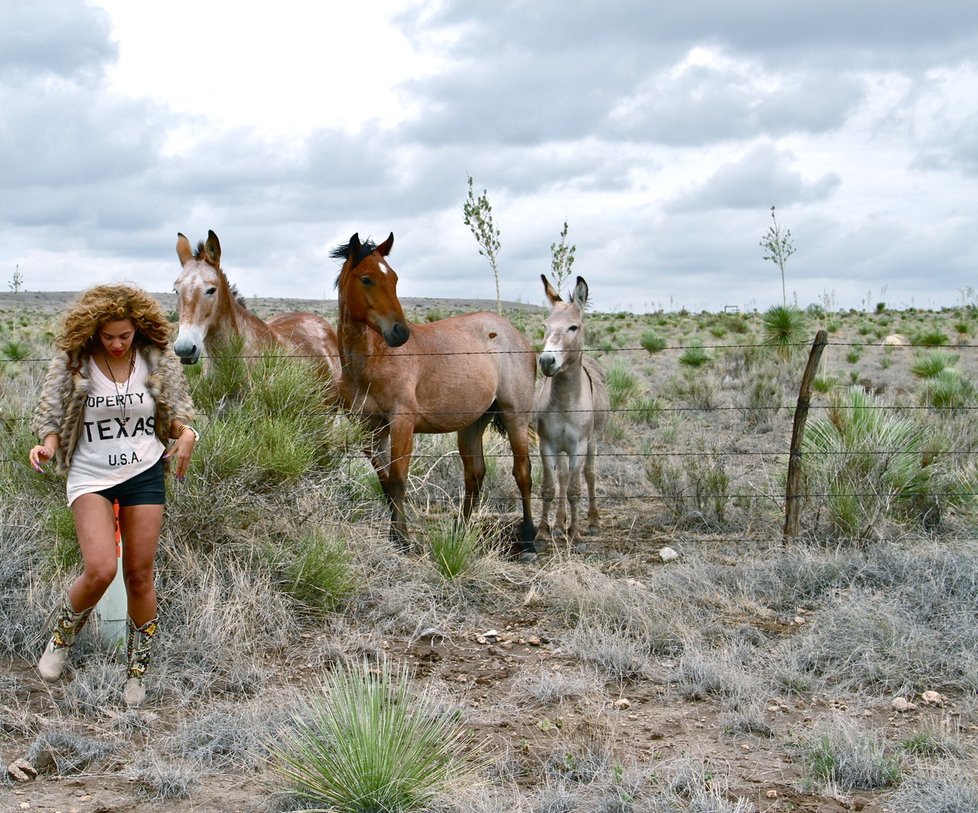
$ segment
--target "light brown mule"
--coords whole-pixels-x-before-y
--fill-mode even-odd
[[[337,281],[339,306],[338,337],[342,369],[340,395],[345,406],[363,416],[372,434],[369,453],[391,509],[390,540],[402,550],[409,547],[404,502],[414,434],[456,432],[464,473],[463,516],[467,518],[477,502],[486,471],[483,450],[483,432],[491,421],[502,425],[513,453],[513,472],[522,500],[521,542],[518,547],[523,558],[532,558],[534,533],[530,501],[531,477],[528,430],[534,404],[535,354],[524,336],[505,317],[485,312],[465,314],[425,324],[409,324],[396,294],[397,275],[386,260],[393,246],[393,233],[378,247],[354,234],[348,243],[336,248],[331,256],[345,260]]]
[[[221,247],[216,234],[209,230],[206,242],[199,243],[195,253],[184,234],[178,234],[176,250],[183,269],[174,283],[179,309],[179,333],[174,342],[174,350],[184,364],[195,364],[202,355],[212,358],[224,355],[231,347],[242,346],[245,355],[256,355],[264,349],[282,347],[288,352],[309,358],[330,378],[332,395],[336,397],[339,372],[339,355],[336,331],[330,323],[322,317],[309,312],[293,312],[277,315],[266,322],[247,309],[221,268]]]
[[[544,377],[536,398],[535,427],[539,437],[541,461],[543,466],[542,513],[538,528],[537,541],[546,540],[550,534],[549,516],[557,485],[556,528],[567,533],[569,543],[578,542],[581,532],[578,518],[582,469],[587,484],[589,497],[588,518],[589,530],[598,530],[599,518],[596,504],[594,466],[598,434],[608,422],[610,404],[603,373],[593,358],[585,353],[585,335],[583,317],[588,295],[588,285],[582,277],[578,277],[569,303],[564,302],[545,276],[541,275],[545,292],[553,308],[545,322],[544,348],[537,361]],[[566,526],[565,501],[569,507],[570,525]]]

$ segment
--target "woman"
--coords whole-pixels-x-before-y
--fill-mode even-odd
[[[114,502],[118,501],[128,613],[127,680],[123,696],[127,705],[139,706],[145,698],[144,677],[158,630],[154,561],[162,524],[164,500],[164,461],[169,459],[179,481],[185,476],[198,434],[189,424],[194,410],[179,362],[169,346],[170,326],[160,305],[150,295],[130,285],[101,285],[84,292],[67,313],[61,334],[53,342],[58,351],[49,366],[31,425],[41,442],[28,452],[34,470],[44,473],[43,465],[54,459],[58,473],[67,474],[67,492],[84,567],[55,614],[50,639],[37,667],[46,682],[60,678],[71,646],[97,602],[117,573]]]

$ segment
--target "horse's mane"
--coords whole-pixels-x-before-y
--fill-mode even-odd
[[[359,250],[353,260],[351,268],[355,268],[358,264],[375,250],[378,246],[369,238],[362,242]],[[330,253],[330,258],[347,260],[351,258],[351,245],[349,241],[347,243],[336,246]],[[338,287],[339,277],[338,275],[333,287]]]
[[[230,283],[222,268],[218,267],[215,269],[227,285],[232,296],[238,303],[242,307],[247,309],[247,304],[245,298],[238,290],[235,284]],[[205,244],[202,240],[198,242],[197,248],[194,254],[194,259],[198,260],[202,260],[211,264],[206,256],[205,249]]]

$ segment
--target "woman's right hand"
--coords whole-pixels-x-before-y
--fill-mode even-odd
[[[29,460],[33,469],[39,473],[45,473],[42,464],[50,461],[54,455],[54,451],[47,446],[39,444],[31,448],[29,455]]]

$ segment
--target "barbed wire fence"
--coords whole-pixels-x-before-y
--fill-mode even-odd
[[[644,507],[649,514],[669,503],[668,518],[658,524],[661,536],[698,533],[734,542],[759,540],[756,534],[723,534],[723,521],[683,522],[680,513],[684,505],[692,516],[704,505],[768,503],[770,517],[783,516],[780,536],[770,519],[761,532],[762,539],[789,541],[802,533],[802,509],[830,499],[879,500],[882,495],[872,487],[817,489],[803,476],[806,461],[816,456],[850,458],[855,453],[845,449],[801,450],[808,414],[856,409],[844,403],[814,403],[811,388],[821,353],[827,347],[850,348],[882,347],[883,343],[830,341],[822,330],[813,341],[792,345],[793,350],[811,349],[796,403],[709,405],[700,406],[655,404],[656,415],[695,420],[697,415],[732,413],[792,413],[792,440],[778,449],[735,448],[736,439],[726,448],[700,443],[696,449],[682,448],[661,440],[646,439],[640,450],[617,448],[614,439],[602,441],[596,456],[605,463],[639,463],[649,484],[654,480],[649,471],[659,470],[660,487],[645,491],[622,491],[598,477],[598,492],[604,514],[618,504],[632,513]],[[719,460],[721,470],[728,460],[739,461],[741,468],[757,475],[757,479],[746,478],[747,490],[704,488],[705,481],[667,486],[661,478],[682,477],[683,466],[669,466],[669,461],[702,461]],[[873,406],[874,410],[898,413],[971,414],[978,408],[978,402],[946,406],[918,403],[898,403]],[[662,357],[694,348],[712,353],[735,351],[753,352],[767,347],[757,343],[719,343],[710,345],[696,344],[671,344],[657,349],[655,355]],[[419,442],[412,456],[412,470],[424,468],[428,474],[442,462],[456,462],[457,452],[426,449],[430,444]],[[412,488],[413,496],[427,506],[447,507],[459,502],[459,496],[444,488],[440,494],[423,493],[426,477]],[[8,365],[30,365],[35,379],[51,359],[42,357],[0,358],[0,376]],[[975,447],[970,442],[962,447],[943,449],[939,454],[963,467],[975,460]],[[977,344],[963,343],[943,348],[913,343],[887,346],[891,351],[942,350],[961,352],[973,351]],[[652,356],[644,346],[589,348],[587,352],[608,356]],[[365,459],[360,448],[351,448],[334,457],[347,461],[347,477],[358,477]],[[978,497],[977,489],[965,487],[935,494],[936,498],[957,504]],[[624,405],[610,410],[612,417],[628,423],[646,413],[649,408]],[[858,455],[885,459],[910,452],[906,447],[859,449]],[[0,422],[9,440],[15,433],[17,423],[29,421],[29,415],[0,415]],[[483,494],[484,501],[504,509],[518,501],[517,494]],[[22,466],[27,477],[28,464],[12,456],[9,441],[0,455],[0,465]],[[488,451],[487,459],[505,459],[511,456],[508,451]],[[615,517],[615,529],[628,525],[629,517]],[[233,357],[238,360],[256,360],[261,356],[244,354]],[[654,524],[644,524],[642,534],[654,533]],[[303,358],[302,354],[282,353],[281,358]],[[974,541],[974,531],[956,539]],[[540,463],[533,454],[534,466]]]

